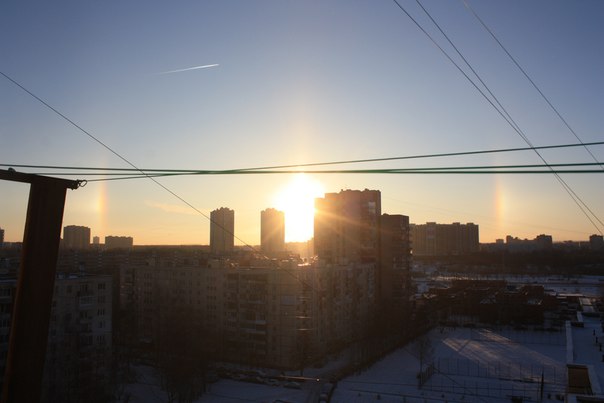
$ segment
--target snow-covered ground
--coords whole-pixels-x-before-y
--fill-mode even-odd
[[[591,366],[593,373],[597,379],[597,385],[594,385],[592,380],[592,390],[597,393],[596,388],[600,393],[604,392],[604,328],[599,319],[595,318],[583,317],[584,327],[571,327],[572,337],[573,353],[572,355],[573,363]]]
[[[419,403],[454,402],[510,402],[513,396],[521,397],[526,401],[540,401],[543,376],[543,401],[555,402],[565,389],[566,341],[565,334],[556,332],[517,331],[509,329],[436,328],[428,334],[429,340],[425,361],[434,363],[434,372],[427,382],[419,389],[416,375],[419,369],[419,349],[416,341],[394,352],[361,373],[344,379],[339,382],[331,400],[336,403],[361,402],[396,402]],[[221,380],[209,386],[209,391],[199,399],[198,403],[276,402],[309,403],[318,401],[317,383],[310,381],[301,384],[301,389],[289,389],[282,386],[269,386],[229,380]],[[151,371],[143,371],[138,384],[128,387],[133,397],[132,402],[166,402],[166,395],[155,385]],[[579,347],[577,354],[584,355],[586,347]],[[315,369],[306,372],[322,372]]]
[[[527,284],[534,285],[542,285],[547,290],[562,294],[579,293],[589,297],[598,297],[604,293],[604,276],[579,276],[567,277],[556,275],[539,277],[528,275],[512,275],[508,274],[502,275],[492,274],[494,275],[445,275],[429,276],[425,278],[420,278],[415,280],[419,293],[427,292],[430,287],[448,285],[452,280],[468,278],[487,280],[505,280],[511,285],[515,285],[519,286]]]
[[[435,372],[420,390],[416,375],[419,369],[419,350],[415,342],[389,355],[364,372],[340,381],[331,402],[406,402],[410,403],[449,402],[509,402],[513,396],[521,397],[525,400],[538,401],[541,395],[541,380],[543,375],[543,401],[556,401],[556,396],[565,393],[565,348],[564,336],[550,337],[550,333],[506,330],[501,332],[495,330],[460,328],[450,329],[434,329],[429,335]]]
[[[223,379],[208,385],[208,391],[194,403],[236,403],[245,402],[268,403],[309,403],[315,401],[310,399],[318,394],[314,393],[317,387],[317,381],[300,382],[300,389],[294,389],[285,387],[282,382],[280,386],[271,386],[245,382],[241,382],[228,379]],[[152,368],[147,366],[137,366],[136,370],[138,375],[138,382],[127,386],[125,395],[129,397],[128,403],[164,403],[168,400],[168,396],[160,387],[157,379]]]

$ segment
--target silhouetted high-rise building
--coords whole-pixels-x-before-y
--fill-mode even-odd
[[[211,219],[210,228],[210,247],[212,253],[218,255],[232,252],[234,247],[234,211],[228,208],[222,207],[222,208],[212,211],[210,215]]]
[[[381,217],[381,225],[380,272],[378,280],[378,287],[380,302],[394,303],[399,307],[404,306],[404,302],[408,300],[411,290],[410,267],[411,269],[411,255],[410,232],[409,217],[404,215],[395,215],[383,214]]]
[[[315,209],[314,232],[315,252],[319,258],[329,263],[362,262],[366,263],[377,262],[379,258],[379,227],[381,212],[381,194],[379,190],[343,190],[338,193],[328,193],[322,198],[315,199]]]
[[[62,245],[64,248],[75,249],[85,249],[89,248],[90,244],[91,231],[89,227],[72,225],[64,227],[63,234],[63,241]]]
[[[284,212],[271,208],[269,208],[261,212],[261,250],[265,253],[269,254],[283,252],[285,249],[285,219]]]
[[[0,247],[2,247],[4,242],[4,229],[0,228]]]

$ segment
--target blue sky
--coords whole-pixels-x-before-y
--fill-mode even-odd
[[[524,142],[400,10],[392,1],[315,1],[97,2],[1,2],[0,16],[0,70],[15,79],[140,168],[226,169],[256,166],[383,157],[525,146]],[[552,176],[440,176],[314,175],[328,193],[345,188],[382,190],[383,212],[409,215],[412,222],[475,222],[481,226],[481,242],[510,235],[532,238],[539,233],[553,234],[555,240],[584,239],[596,231]],[[597,1],[468,1],[586,142],[604,140],[604,25],[604,3]],[[91,226],[93,235],[132,235],[137,243],[208,243],[209,222],[147,179],[127,182],[93,183],[68,194],[64,223]],[[422,2],[475,67],[535,145],[575,143],[575,139],[459,0],[431,0]],[[1,163],[125,167],[125,163],[95,143],[4,78],[0,77],[0,159]],[[236,210],[236,234],[250,244],[259,242],[260,210],[273,206],[275,195],[293,179],[291,175],[262,176],[165,178],[160,181],[205,213],[224,205]],[[21,240],[27,195],[26,186],[2,182],[0,186],[0,224],[9,240]],[[467,158],[362,165],[357,168],[526,163],[540,163],[532,152]],[[595,213],[603,220],[604,176],[595,174],[564,177]],[[543,153],[549,162],[590,162],[590,156],[582,149]],[[400,2],[430,33],[438,34],[414,0]],[[207,64],[220,66],[171,74],[158,73]],[[600,161],[604,160],[604,146],[591,148]]]

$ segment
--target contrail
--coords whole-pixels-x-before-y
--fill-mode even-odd
[[[158,75],[175,73],[188,71],[193,70],[215,67],[219,66],[219,64],[210,64],[208,65],[204,65],[196,66],[188,68],[173,70],[157,73]]]

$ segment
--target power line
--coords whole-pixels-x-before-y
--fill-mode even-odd
[[[210,216],[207,215],[190,203],[176,193],[159,182],[152,176],[147,174],[127,159],[104,143],[70,119],[65,115],[33,93],[21,84],[16,81],[0,70],[0,74],[34,98],[55,113],[64,119],[78,130],[122,160],[137,171],[141,173],[141,177],[147,178],[201,215],[206,219],[231,235],[251,250],[268,258],[267,256],[258,251],[251,245],[244,241],[219,223],[212,220]],[[303,285],[314,289],[313,287],[302,280],[285,267],[281,269],[291,275],[299,282]]]
[[[538,151],[534,150],[534,147],[528,138],[511,118],[505,109],[480,78],[479,79],[500,106],[501,111],[496,105],[455,61],[451,57],[425,29],[397,0],[393,0],[400,10],[404,12],[407,16],[428,38],[441,52],[458,70],[513,129],[534,151],[545,164],[548,164]],[[552,172],[558,181],[580,210],[601,235],[602,231],[586,210],[603,226],[604,224],[572,189],[559,175],[557,172]],[[465,58],[440,27],[418,0],[416,1],[450,43],[474,73],[478,77],[477,73],[469,64]]]
[[[532,143],[524,132],[511,116],[502,104],[465,57],[427,10],[422,4],[420,0],[416,0],[417,4],[421,7],[424,12],[438,29],[472,72],[475,75],[507,117],[509,119],[508,122],[521,138],[531,147],[533,147]],[[575,191],[571,188],[569,184],[560,177],[558,173],[552,171],[558,181],[566,191],[586,217],[602,235],[602,231],[596,224],[583,208],[584,207],[600,224],[604,226],[604,224]],[[548,163],[538,150],[534,149],[533,150],[542,161],[546,164]]]
[[[477,19],[481,25],[491,36],[532,85],[546,102],[555,113],[574,136],[583,146],[593,159],[595,162],[597,159],[588,147],[588,144],[584,143],[583,142],[575,131],[543,92],[525,70],[511,54],[503,44],[469,4],[466,0],[462,0],[465,6],[473,15]],[[604,165],[600,164],[600,165],[604,171]]]
[[[31,96],[69,123],[82,133],[86,135],[91,139],[106,149],[140,173],[144,176],[148,178],[178,199],[203,216],[212,222],[211,218],[198,209],[194,206],[150,176],[136,166],[124,157],[115,151],[96,137],[70,119],[65,115],[49,104],[36,95],[18,82],[13,79],[0,70],[0,74]],[[231,234],[239,241],[253,249],[253,248],[234,234]],[[220,226],[219,222],[214,224]],[[228,231],[224,227],[223,230]]]
[[[128,179],[152,177],[185,176],[230,175],[273,174],[294,174],[298,173],[315,174],[393,174],[402,173],[429,173],[433,172],[466,173],[541,173],[552,174],[551,167],[563,168],[599,166],[600,162],[594,163],[579,163],[541,164],[507,165],[481,166],[426,167],[378,169],[318,170],[233,170],[213,171],[171,170],[167,171],[155,170],[151,171],[143,170],[146,174],[133,176],[132,172],[118,172],[118,168],[108,172],[35,172],[39,175],[56,176],[112,176],[116,179]],[[559,169],[555,172],[574,173],[604,173],[602,170],[575,169]],[[529,170],[525,168],[547,168],[550,170]],[[90,179],[86,182],[103,180],[109,178]]]
[[[294,174],[298,173],[319,174],[406,174],[408,175],[417,174],[486,174],[490,175],[495,174],[545,174],[549,175],[554,174],[602,174],[604,171],[599,170],[528,170],[520,171],[516,170],[508,171],[481,171],[475,170],[467,171],[437,170],[433,171],[417,170],[397,170],[378,172],[373,172],[369,170],[349,171],[246,171],[237,174]],[[178,176],[189,175],[192,174],[153,174],[155,175],[117,177],[111,178],[95,179],[91,179],[86,182],[100,182],[122,180],[141,179],[153,177]]]
[[[406,156],[388,157],[364,159],[348,160],[282,165],[247,168],[231,169],[227,171],[261,170],[318,166],[338,165],[402,160],[449,157],[498,153],[503,153],[538,150],[568,148],[588,146],[604,145],[604,140],[597,142],[553,145],[530,147],[524,147],[469,151],[442,153],[412,155]],[[0,164],[0,166],[10,167],[31,168],[59,169],[66,170],[93,170],[116,171],[133,171],[140,172],[140,170],[147,172],[188,172],[195,173],[203,170],[169,169],[151,168],[131,169],[127,168],[91,167],[58,166],[44,165],[5,164]]]

